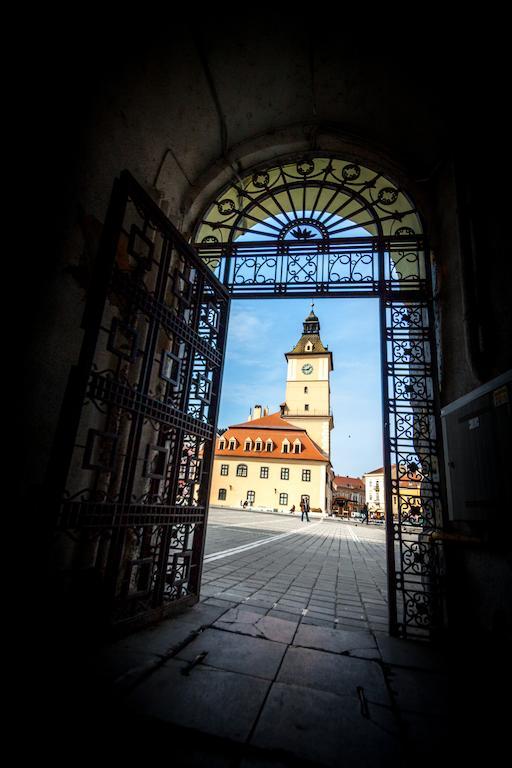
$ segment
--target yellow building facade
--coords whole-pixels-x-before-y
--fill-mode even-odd
[[[371,472],[365,473],[363,477],[365,488],[366,501],[369,513],[378,519],[385,519],[386,509],[384,468],[382,467]],[[421,478],[415,473],[408,473],[400,464],[401,470],[400,491],[400,497],[404,502],[404,508],[401,515],[416,515],[420,516],[422,512],[421,503]],[[398,496],[395,492],[392,496],[393,516],[396,520],[398,516]],[[396,465],[392,465],[391,470],[394,478],[396,475]]]
[[[320,340],[320,321],[312,311],[304,322],[302,335],[295,347],[285,355],[287,362],[286,400],[278,412],[270,414],[256,405],[247,422],[232,426],[217,440],[209,504],[230,507],[248,506],[275,511],[289,511],[293,506],[297,512],[302,499],[307,497],[312,511],[326,514],[331,510],[334,475],[330,461],[330,432],[334,426],[330,406],[330,389],[329,376],[333,368],[332,355]]]

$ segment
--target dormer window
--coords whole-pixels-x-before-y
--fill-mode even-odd
[[[273,441],[270,439],[269,438],[266,442],[266,450],[267,452],[271,452],[273,449]]]
[[[297,454],[300,453],[301,453],[302,447],[302,445],[299,439],[297,439],[294,441],[293,448],[293,453]]]
[[[308,352],[313,351],[314,347],[314,345],[310,342],[308,342],[305,346],[305,351]]]
[[[235,450],[236,446],[236,440],[233,438],[232,437],[229,441],[229,447],[228,445],[229,450]]]
[[[262,442],[261,438],[257,438],[255,442],[255,451],[262,451]]]
[[[282,453],[284,453],[286,454],[290,452],[290,444],[288,440],[288,439],[285,438],[282,443]]]
[[[226,445],[226,443],[224,439],[220,439],[219,442],[219,450],[224,450]]]
[[[252,447],[252,440],[249,438],[245,440],[244,449],[246,451],[250,451]]]

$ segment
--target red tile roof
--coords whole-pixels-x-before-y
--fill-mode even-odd
[[[268,459],[279,459],[289,461],[302,461],[306,460],[328,462],[326,458],[307,434],[306,430],[292,425],[282,419],[279,413],[275,413],[262,418],[229,427],[221,438],[217,438],[215,457],[236,457]],[[294,440],[300,439],[302,447],[301,452],[297,454],[290,452],[285,454],[281,452],[282,443],[286,438],[293,447]],[[263,445],[263,451],[254,451],[254,444],[257,438],[261,438]],[[251,450],[243,450],[246,439],[251,439],[253,444]],[[228,448],[230,438],[235,438],[236,446],[233,451]],[[272,451],[265,450],[268,438],[272,440]],[[226,440],[226,448],[220,450],[219,445],[220,440]]]
[[[263,417],[239,424],[230,426],[228,430],[237,429],[244,429],[248,428],[251,429],[257,427],[263,427],[269,429],[283,429],[300,431],[304,431],[304,430],[287,422],[281,417],[280,412],[277,412]]]
[[[355,489],[365,489],[364,481],[360,478],[356,478],[348,476],[334,476],[334,482],[336,486],[342,486],[351,487]]]

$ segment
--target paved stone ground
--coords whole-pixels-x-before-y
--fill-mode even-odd
[[[388,637],[385,631],[384,552],[383,532],[329,521],[300,524],[300,520],[244,513],[244,517],[214,513],[209,533],[202,602],[180,614],[86,656],[65,640],[53,652],[53,660],[41,656],[36,634],[34,638],[34,658],[47,674],[48,682],[27,688],[24,707],[50,722],[43,731],[53,755],[63,733],[72,739],[72,748],[95,759],[108,746],[115,750],[116,762],[164,757],[166,764],[202,768],[263,768],[421,766],[454,762],[466,766],[497,762],[503,728],[494,683],[503,685],[506,649],[474,652],[472,644],[441,648]],[[51,697],[61,705],[56,710],[48,708]],[[55,669],[59,665],[63,678],[57,682]],[[280,537],[253,547],[258,540]],[[36,741],[39,755],[43,744]]]
[[[213,509],[210,513],[201,596],[206,603],[220,606],[241,603],[259,613],[305,624],[344,629],[369,629],[379,632],[387,632],[387,603],[385,535],[384,529],[361,525],[357,526],[336,520],[300,522],[300,517],[283,517],[256,513]],[[215,558],[215,553],[255,543],[259,540],[260,546]],[[271,539],[288,532],[287,537]]]

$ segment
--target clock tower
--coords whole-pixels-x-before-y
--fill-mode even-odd
[[[320,339],[320,322],[313,310],[313,304],[311,311],[303,324],[303,333],[295,347],[285,355],[288,365],[285,403],[281,407],[282,414],[286,421],[296,426],[306,429],[308,434],[320,448],[326,457],[330,459],[330,432],[334,426],[330,406],[330,386],[329,377],[333,367],[332,354]]]

